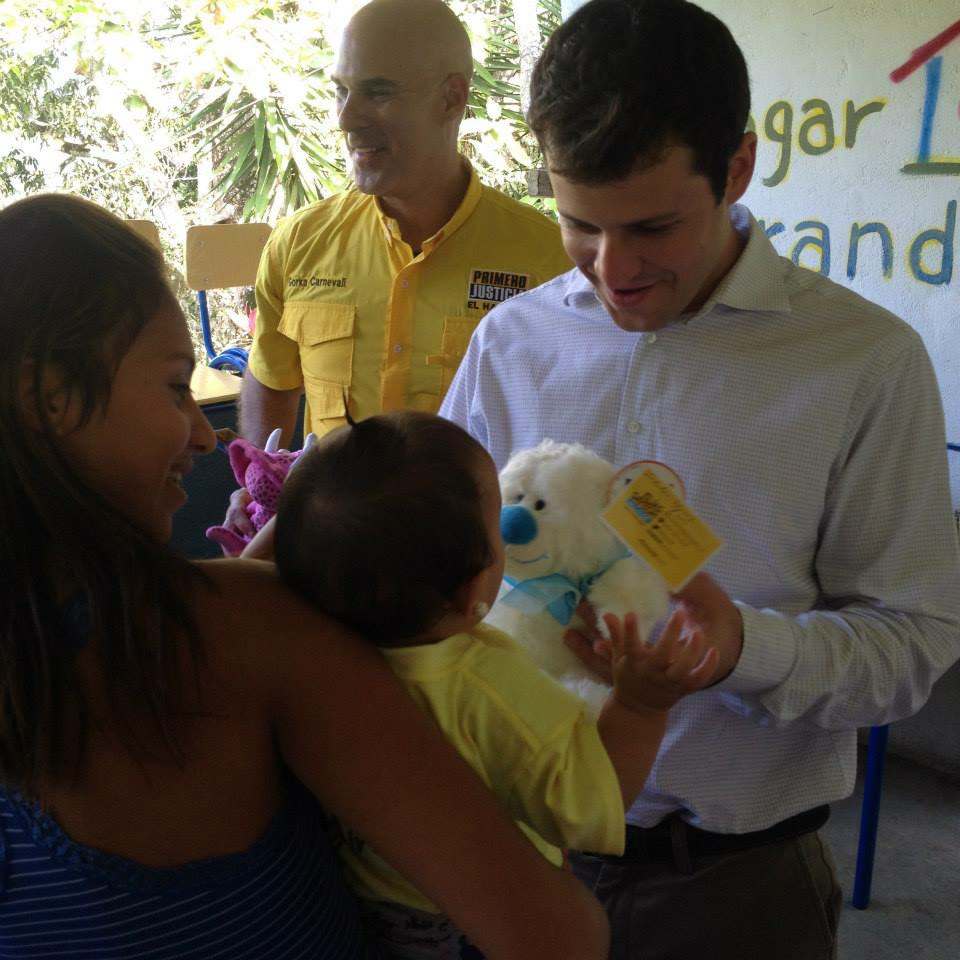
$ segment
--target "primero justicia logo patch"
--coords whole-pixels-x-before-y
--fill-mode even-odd
[[[475,309],[488,309],[522,292],[529,287],[530,275],[486,269],[476,268],[471,270],[468,288],[468,307]]]

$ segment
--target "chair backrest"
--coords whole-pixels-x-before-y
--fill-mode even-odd
[[[198,225],[188,228],[186,235],[185,261],[186,265],[186,280],[189,287],[196,291],[252,285],[255,281],[261,253],[271,231],[270,225],[262,223]]]
[[[128,219],[124,222],[149,242],[159,249],[161,247],[158,229],[155,223],[149,220],[135,219]]]
[[[199,225],[188,228],[186,236],[185,259],[187,285],[197,293],[202,335],[210,366],[218,368],[226,366],[235,369],[241,374],[246,370],[247,351],[238,346],[229,347],[221,353],[217,352],[212,340],[210,319],[206,294],[208,290],[252,285],[255,281],[261,253],[271,231],[270,225],[259,223]]]

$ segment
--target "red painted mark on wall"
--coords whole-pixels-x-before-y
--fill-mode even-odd
[[[960,19],[926,43],[914,50],[912,56],[903,64],[890,74],[890,79],[895,83],[899,83],[921,66],[960,35]]]
[[[960,175],[960,157],[945,157],[931,160],[931,146],[934,122],[940,89],[942,58],[938,53],[960,36],[960,19],[917,49],[906,62],[891,72],[890,79],[895,83],[899,83],[920,67],[925,65],[926,89],[921,120],[921,128],[916,160],[903,166],[902,171],[909,174],[936,175]]]

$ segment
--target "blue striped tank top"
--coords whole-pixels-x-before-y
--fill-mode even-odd
[[[151,868],[72,842],[38,804],[0,789],[0,956],[5,960],[56,958],[63,960],[171,960],[178,957],[199,960],[355,960],[365,956],[357,903],[341,878],[338,864],[325,835],[323,812],[304,788],[295,785],[286,803],[252,847],[244,852],[169,868]]]

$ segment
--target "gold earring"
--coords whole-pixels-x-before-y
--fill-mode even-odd
[[[477,601],[473,608],[473,612],[478,620],[482,620],[489,613],[490,609],[489,605],[483,601]]]

